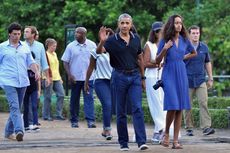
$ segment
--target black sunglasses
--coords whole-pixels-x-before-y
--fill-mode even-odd
[[[159,29],[155,31],[155,33],[159,33],[160,31],[160,29]]]

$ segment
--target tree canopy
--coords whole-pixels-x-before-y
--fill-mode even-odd
[[[117,19],[120,14],[126,12],[132,16],[138,32],[142,39],[143,45],[146,40],[152,23],[157,20],[161,20],[165,22],[169,16],[176,13],[183,16],[186,27],[196,24],[202,26],[202,40],[208,44],[213,59],[214,69],[214,74],[230,74],[230,51],[230,14],[229,10],[230,6],[229,0],[195,0],[191,1],[187,0],[163,0],[159,1],[139,0],[100,0],[102,1],[94,0],[45,0],[47,1],[39,0],[1,0],[0,11],[0,42],[7,40],[7,27],[10,23],[15,21],[19,22],[22,26],[33,25],[38,28],[40,35],[40,41],[44,42],[46,38],[51,37],[55,38],[58,42],[58,55],[61,55],[64,49],[64,37],[65,39],[64,26],[67,24],[76,24],[85,26],[88,30],[88,37],[96,42],[98,41],[97,34],[100,26],[104,25],[115,29],[117,25]]]

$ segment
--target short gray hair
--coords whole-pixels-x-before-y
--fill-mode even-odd
[[[76,31],[80,30],[85,32],[86,33],[87,33],[87,29],[84,27],[77,27],[75,31]]]
[[[128,14],[126,13],[124,13],[120,15],[118,19],[118,23],[119,22],[124,18],[130,18],[131,22],[132,21],[132,17]]]

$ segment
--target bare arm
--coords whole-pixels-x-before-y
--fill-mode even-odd
[[[38,69],[38,65],[34,63],[30,65],[30,69],[35,73],[35,80],[41,79],[40,78],[40,74]]]
[[[145,90],[145,80],[144,76],[145,78],[144,73],[144,63],[143,54],[142,53],[138,55],[138,64],[142,79],[142,89]]]
[[[166,43],[165,44],[159,55],[156,57],[156,63],[159,64],[160,64],[162,60],[166,55],[168,50],[173,44],[174,43],[170,40]]]
[[[38,79],[37,83],[38,85],[38,98],[40,98],[41,94],[41,79]]]
[[[213,85],[213,79],[212,70],[212,66],[211,62],[209,62],[205,64],[206,70],[208,75],[208,79],[209,78],[207,83],[208,89],[212,87]]]
[[[46,78],[46,84],[45,85],[46,87],[50,85],[51,83],[52,78],[51,77],[49,73],[50,69],[49,68],[45,70],[44,71]]]
[[[84,84],[84,88],[85,92],[89,93],[89,88],[88,83],[89,79],[92,74],[92,73],[95,68],[96,64],[96,61],[91,55],[90,62],[86,75],[85,83]]]
[[[64,62],[64,68],[68,76],[69,81],[74,82],[75,80],[74,76],[70,73],[70,70],[69,63],[68,63],[64,61],[63,64]]]
[[[186,60],[194,57],[198,54],[197,53],[194,49],[192,52],[187,54],[184,56],[184,60]]]
[[[145,68],[157,68],[159,66],[154,59],[154,61],[151,61],[151,55],[149,46],[146,44],[144,48],[144,64]]]
[[[99,33],[99,37],[100,41],[97,47],[96,52],[96,53],[100,54],[104,52],[105,52],[105,48],[103,47],[106,40],[108,39],[109,33],[106,29],[106,27],[102,26],[100,29]]]

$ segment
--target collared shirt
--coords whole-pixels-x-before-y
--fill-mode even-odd
[[[30,85],[27,70],[30,65],[35,62],[33,59],[32,55],[28,46],[26,43],[20,41],[17,47],[16,48],[10,44],[9,40],[0,44],[0,85],[3,86],[23,87]]]
[[[209,51],[207,45],[202,42],[199,42],[199,46],[198,44],[196,51],[197,51],[197,56],[194,57],[190,59],[185,61],[187,72],[189,83],[189,88],[194,88],[199,87],[204,81],[205,83],[206,73],[206,66],[205,68],[206,63],[210,62],[210,58]]]
[[[114,34],[114,35],[109,37],[105,43],[104,46],[105,50],[110,53],[110,63],[113,68],[120,70],[131,70],[136,69],[138,68],[138,64],[137,61],[138,55],[142,53],[141,46],[141,44],[139,36],[136,34],[130,33],[130,37],[129,44],[127,44],[125,40],[122,39],[119,35],[120,34]]]
[[[90,59],[91,54],[90,53],[91,51],[96,49],[96,44],[92,41],[88,39],[83,43],[85,44],[81,44],[76,40],[67,45],[66,49],[61,59],[63,61],[68,63],[70,68],[70,72],[74,77],[76,82],[77,81],[85,81],[86,75],[87,70],[89,65]],[[92,74],[89,80],[93,80],[93,76]]]
[[[112,71],[112,67],[110,65],[109,54],[108,52],[100,54],[97,54],[95,49],[91,53],[92,57],[96,60],[96,66],[95,75],[95,79],[109,79],[110,81]]]
[[[35,40],[34,40],[32,44],[30,44],[27,40],[26,42],[28,45],[30,49],[30,51],[32,51],[35,55],[35,60],[36,62],[39,66],[42,71],[43,71],[49,68],[49,65],[48,65],[45,53],[45,49],[43,44]]]
[[[54,52],[50,53],[52,52],[47,51],[47,55],[49,62],[52,75],[52,80],[55,81],[61,80],[61,77],[59,71],[59,61],[57,57],[57,54]]]

